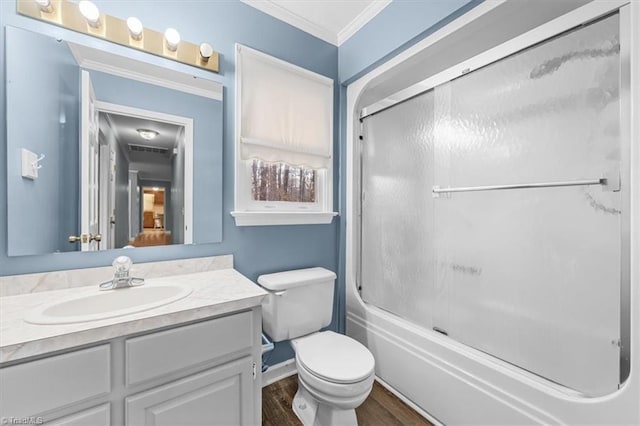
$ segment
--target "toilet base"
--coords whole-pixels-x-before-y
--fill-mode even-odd
[[[310,393],[299,383],[298,389],[294,397],[292,405],[293,410],[304,426],[330,426],[334,425],[357,426],[357,419],[355,409],[349,409],[343,410],[320,403],[312,397]]]

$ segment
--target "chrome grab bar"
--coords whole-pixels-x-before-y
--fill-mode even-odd
[[[520,184],[498,185],[467,187],[441,188],[438,186],[433,186],[432,192],[435,194],[461,192],[469,192],[494,190],[517,189],[538,188],[575,186],[596,185],[607,185],[607,178],[600,178],[598,179],[586,180],[553,182]]]

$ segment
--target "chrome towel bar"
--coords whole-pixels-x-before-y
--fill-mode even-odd
[[[537,188],[556,187],[574,186],[597,185],[607,185],[607,178],[598,178],[600,179],[555,182],[516,184],[480,186],[470,187],[441,188],[438,186],[433,186],[433,194],[451,193],[458,192],[464,192],[487,191],[494,190],[517,189]]]

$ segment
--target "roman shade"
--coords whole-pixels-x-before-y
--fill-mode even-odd
[[[239,130],[241,160],[258,159],[270,162],[283,162],[298,166],[302,165],[313,168],[328,168],[332,159],[333,109],[333,80],[241,45],[237,45],[236,55],[237,76]]]

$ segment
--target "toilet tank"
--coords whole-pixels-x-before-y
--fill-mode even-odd
[[[294,270],[258,276],[258,282],[269,294],[262,303],[264,331],[276,342],[295,338],[318,331],[331,323],[333,308],[333,296],[336,273],[323,268],[316,267],[304,269]]]

